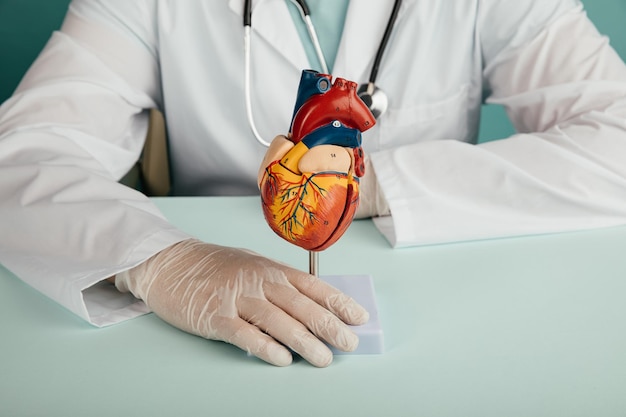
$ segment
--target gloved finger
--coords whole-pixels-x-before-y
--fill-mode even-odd
[[[289,366],[292,362],[292,355],[287,349],[270,336],[264,333],[256,326],[238,317],[234,318],[227,318],[216,318],[213,324],[217,327],[216,338],[232,344],[264,361],[277,366]]]
[[[318,367],[326,367],[332,362],[333,356],[329,348],[319,340],[300,322],[295,319],[272,303],[265,300],[253,298],[240,299],[239,308],[239,313],[243,319],[248,321],[267,333],[277,340],[290,348],[311,364]]]
[[[295,276],[289,275],[288,278],[289,282],[303,294],[310,298],[336,315],[344,322],[351,325],[361,325],[367,323],[369,319],[369,312],[353,299],[324,281],[314,276],[307,274],[300,274]]]
[[[338,317],[328,310],[324,308],[308,297],[289,286],[272,283],[265,283],[264,288],[265,295],[268,299],[294,318],[304,324],[313,334],[335,347],[343,351],[354,351],[358,345],[358,336],[342,321]]]

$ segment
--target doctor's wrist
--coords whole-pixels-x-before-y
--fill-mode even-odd
[[[390,215],[390,210],[387,202],[383,195],[382,190],[376,176],[371,159],[366,154],[364,159],[365,165],[365,172],[364,176],[360,178],[359,195],[359,204],[355,216],[358,219]]]

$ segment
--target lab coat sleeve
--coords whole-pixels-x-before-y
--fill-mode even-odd
[[[147,128],[147,109],[158,105],[160,98],[157,63],[154,51],[123,31],[103,24],[107,15],[99,22],[85,17],[91,3],[94,15],[100,2],[76,2],[77,8],[71,9],[60,32],[54,34],[11,98],[0,106],[0,262],[30,285],[95,325],[102,326],[146,312],[147,308],[139,301],[118,292],[100,281],[142,262],[156,252],[189,236],[170,225],[149,199],[140,193],[117,182],[139,158]],[[150,2],[130,2],[129,8],[146,5]]]
[[[610,46],[606,37],[600,35],[577,2],[551,1],[539,4],[531,1],[515,2],[484,2],[477,23],[484,62],[484,82],[490,92],[489,102],[503,105],[519,133],[509,138],[475,145],[453,140],[424,142],[371,154],[374,167],[393,216],[374,219],[377,225],[395,247],[572,231],[626,224],[626,66]],[[548,10],[545,16],[535,16],[531,11],[533,3],[540,10]],[[531,8],[527,10],[508,10],[508,6]]]

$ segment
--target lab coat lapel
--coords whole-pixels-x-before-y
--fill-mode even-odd
[[[298,70],[310,67],[306,53],[293,23],[291,15],[284,0],[266,0],[260,1],[252,1],[252,37],[251,41],[253,54],[258,50],[254,45],[254,41],[259,42],[259,37],[266,41],[275,51],[283,57]],[[244,0],[229,0],[229,6],[232,11],[242,17],[243,13]]]
[[[334,66],[333,74],[361,83],[368,81],[374,59],[384,33],[393,5],[393,0],[379,0],[375,1],[351,0],[347,13],[344,27],[350,27],[348,31],[344,30],[342,36]]]

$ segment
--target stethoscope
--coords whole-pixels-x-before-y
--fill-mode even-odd
[[[378,48],[368,82],[359,87],[357,93],[371,111],[375,118],[379,118],[388,108],[388,99],[386,95],[375,83],[383,55],[398,14],[402,0],[395,0],[393,8],[384,33]],[[250,72],[251,50],[250,44],[251,34],[251,19],[252,15],[251,0],[245,0],[243,17],[244,33],[244,90],[246,111],[249,125],[258,142],[268,147],[270,143],[263,139],[256,127],[253,115],[251,101],[251,79]],[[310,11],[306,0],[291,0],[298,8],[306,26],[309,37],[313,45],[316,55],[324,73],[328,74],[328,67],[319,43],[318,37],[310,16]]]

